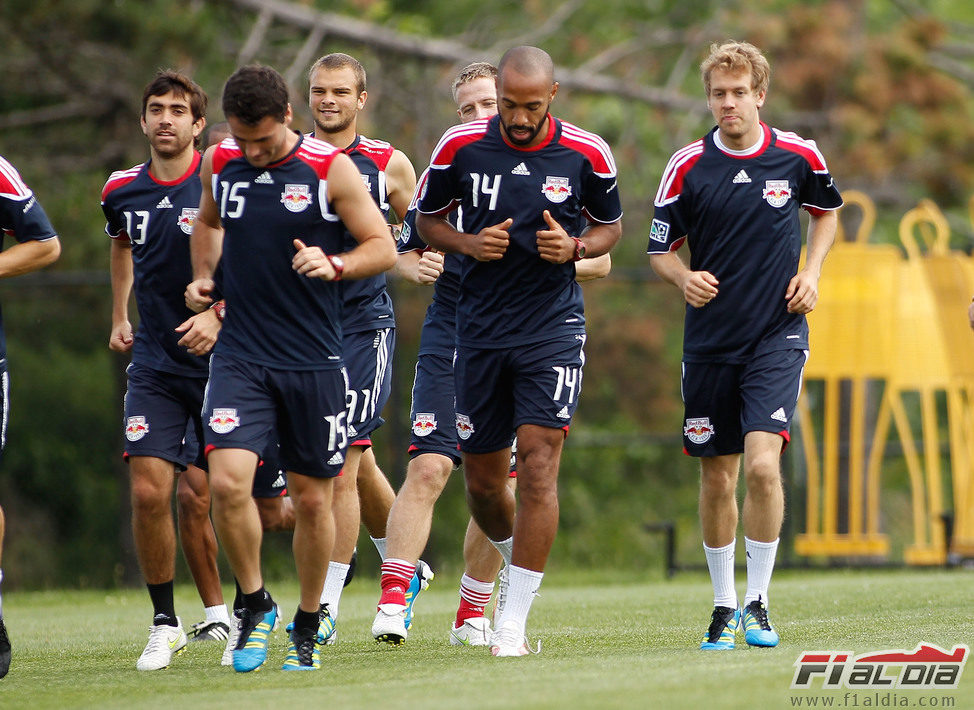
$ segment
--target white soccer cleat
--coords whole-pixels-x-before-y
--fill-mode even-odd
[[[177,626],[172,626],[165,624],[151,626],[148,642],[138,660],[136,666],[138,670],[143,671],[159,670],[168,667],[172,658],[183,650],[187,644],[187,637],[181,625],[181,621],[177,618]]]
[[[236,647],[238,643],[240,634],[240,618],[235,611],[230,615],[230,619],[227,643],[221,659],[221,666],[231,666],[233,663],[233,651]]]
[[[489,645],[491,633],[490,622],[486,617],[473,617],[465,619],[459,627],[455,627],[451,629],[450,638],[450,644],[454,646],[485,646]]]
[[[380,604],[377,609],[377,613],[372,626],[372,634],[377,642],[383,642],[392,645],[400,645],[405,642],[408,634],[405,622],[407,606],[396,604]]]
[[[492,655],[496,657],[515,657],[529,655],[532,651],[528,645],[528,641],[522,630],[516,622],[508,621],[492,633],[490,640],[490,650]],[[537,649],[536,653],[540,653],[540,642]]]
[[[493,625],[497,627],[501,620],[507,596],[509,582],[508,578],[509,574],[509,568],[505,565],[500,571],[498,575],[498,587],[493,611],[491,620]]]

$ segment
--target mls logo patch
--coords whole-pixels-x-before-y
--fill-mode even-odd
[[[286,184],[281,196],[281,201],[288,210],[294,213],[302,212],[311,204],[312,198],[310,192],[309,186],[305,184]]]
[[[668,240],[669,224],[654,218],[651,225],[650,238],[651,239],[665,244]]]
[[[363,180],[365,186],[367,190],[371,191],[371,183],[370,178],[368,175],[362,174],[361,176]]]
[[[557,204],[564,202],[572,193],[572,190],[569,178],[546,176],[546,180],[541,189],[542,192],[550,202]]]
[[[703,418],[690,418],[686,419],[684,430],[684,435],[693,443],[698,444],[702,444],[708,441],[714,435],[715,431],[713,426],[710,421],[708,416]]]
[[[240,426],[240,420],[235,408],[222,409],[218,408],[213,410],[213,413],[208,422],[209,427],[216,433],[221,434],[225,434]]]
[[[412,430],[415,435],[419,437],[427,436],[435,430],[437,425],[434,413],[417,413],[412,425]]]
[[[474,428],[468,416],[463,414],[457,413],[456,418],[456,422],[457,434],[461,439],[466,440],[474,433]]]
[[[190,235],[192,231],[198,211],[198,208],[183,208],[177,220],[178,225],[183,233]]]
[[[143,416],[128,417],[125,429],[125,435],[127,440],[131,442],[135,442],[143,438],[149,431],[149,427],[146,418]]]
[[[779,208],[784,206],[791,196],[791,192],[790,185],[788,180],[769,180],[765,182],[765,186],[762,197],[773,207]]]

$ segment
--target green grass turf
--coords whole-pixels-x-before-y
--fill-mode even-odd
[[[320,672],[284,673],[279,670],[286,649],[283,628],[274,634],[268,664],[257,673],[239,674],[219,665],[220,644],[192,644],[164,671],[139,673],[134,666],[146,640],[151,611],[144,590],[107,591],[12,592],[5,595],[3,608],[14,649],[12,670],[0,683],[0,708],[265,708],[472,708],[795,708],[795,697],[834,695],[838,708],[843,693],[790,691],[795,659],[806,649],[864,652],[914,648],[922,640],[947,648],[974,640],[974,574],[970,571],[871,570],[821,571],[779,571],[772,585],[772,618],[783,639],[776,649],[748,649],[742,642],[732,652],[700,652],[696,647],[709,619],[710,587],[705,574],[684,572],[673,580],[644,580],[630,573],[549,574],[531,611],[529,637],[542,641],[542,654],[516,659],[494,659],[485,649],[452,647],[446,642],[456,603],[456,579],[439,576],[417,602],[415,626],[405,647],[377,646],[368,635],[379,588],[374,580],[356,579],[342,597],[338,644],[323,650],[324,667]],[[900,691],[889,701],[974,709],[974,667],[972,663],[956,692]],[[176,601],[185,628],[203,616],[194,588],[179,586]],[[296,602],[296,586],[279,582],[269,587],[289,620]]]

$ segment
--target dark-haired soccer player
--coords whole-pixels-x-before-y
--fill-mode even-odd
[[[287,671],[319,668],[319,599],[334,538],[334,523],[331,508],[334,479],[341,471],[347,447],[345,382],[342,370],[341,280],[368,277],[392,267],[396,258],[393,240],[354,163],[336,147],[290,130],[292,111],[284,78],[270,67],[251,65],[237,70],[225,83],[222,104],[233,138],[207,150],[200,175],[205,185],[191,241],[195,280],[187,286],[186,300],[198,310],[211,304],[216,266],[220,262],[222,291],[227,303],[223,327],[213,353],[204,410],[214,523],[243,594],[239,642],[233,653],[233,667],[240,672],[255,670],[266,661],[269,638],[278,620],[278,608],[264,586],[260,564],[261,524],[251,493],[257,460],[276,432],[295,512],[294,551],[301,596],[289,633],[289,649],[283,666]],[[344,252],[345,229],[356,239],[356,247]]]
[[[181,470],[178,498],[180,536],[188,562],[206,611],[206,620],[197,626],[196,639],[226,640],[230,620],[223,600],[217,564],[217,542],[209,515],[210,502],[201,444],[202,431],[201,412],[209,362],[179,346],[182,334],[174,329],[194,314],[184,304],[183,289],[191,275],[189,238],[201,194],[197,141],[204,127],[207,98],[201,88],[186,76],[169,70],[157,73],[143,91],[141,125],[149,144],[151,159],[130,169],[113,173],[105,184],[101,199],[111,243],[112,325],[109,347],[118,352],[132,352],[124,412],[125,454],[131,475],[132,525],[137,554],[152,602],[154,617],[148,642],[136,665],[139,670],[157,670],[168,666],[173,655],[183,649],[187,638],[175,613],[173,599],[176,541],[171,505],[175,474]],[[129,320],[129,302],[134,287],[141,325],[135,333]],[[215,314],[197,316],[196,333],[208,317],[216,327]]]
[[[4,235],[12,236],[16,243],[0,253],[0,278],[8,278],[40,269],[56,261],[60,253],[60,241],[41,205],[12,164],[0,155],[0,239]],[[0,455],[6,443],[9,383],[6,354],[6,344],[0,316]],[[9,671],[11,660],[11,646],[3,618],[2,607],[0,603],[0,678],[5,677]],[[5,522],[2,508],[0,508],[0,554],[2,550]],[[3,576],[0,569],[0,583]]]
[[[648,249],[654,271],[681,290],[686,301],[682,386],[685,409],[684,444],[687,454],[701,458],[700,512],[705,552],[714,590],[714,609],[701,649],[734,649],[737,626],[743,626],[749,646],[776,646],[779,638],[768,618],[768,591],[785,507],[779,462],[798,397],[808,350],[808,329],[805,316],[816,304],[821,267],[834,239],[841,197],[814,142],[768,126],[758,118],[769,88],[770,65],[758,49],[746,42],[715,43],[701,67],[707,102],[717,125],[709,134],[674,153],[665,170],[657,193]],[[735,492],[742,458],[746,488],[743,513],[748,588],[740,611],[734,584],[734,556],[738,511]],[[800,207],[810,213],[806,266],[798,271],[801,246]],[[691,251],[689,268],[676,253],[685,241]]]
[[[457,310],[456,422],[471,509],[481,529],[510,556],[508,597],[489,645],[494,656],[526,655],[525,625],[558,525],[557,475],[564,437],[579,399],[585,335],[582,295],[575,278],[575,260],[607,253],[621,236],[621,212],[612,153],[600,137],[552,117],[548,109],[557,92],[551,57],[536,47],[518,47],[506,52],[500,63],[497,86],[499,116],[454,127],[443,136],[433,154],[426,187],[418,206],[417,228],[432,247],[463,254]],[[508,485],[508,450],[517,431],[518,510]],[[462,232],[444,218],[458,205],[462,211]]]

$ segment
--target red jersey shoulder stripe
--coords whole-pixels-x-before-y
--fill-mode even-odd
[[[212,155],[212,174],[214,177],[219,174],[229,161],[242,156],[242,152],[232,137],[228,137],[218,144]]]
[[[0,195],[19,201],[30,198],[33,194],[32,190],[27,186],[14,166],[0,155]]]
[[[580,128],[564,121],[559,121],[561,126],[561,135],[559,142],[585,155],[592,165],[595,173],[601,177],[616,177],[617,171],[611,150],[607,143],[598,135]]]
[[[654,204],[659,208],[678,199],[682,190],[683,181],[686,175],[703,153],[704,149],[703,139],[699,139],[674,153],[664,170]]]
[[[381,140],[368,138],[364,136],[359,136],[359,140],[356,146],[357,151],[366,155],[376,164],[380,171],[384,171],[396,149],[390,143]]]
[[[101,198],[103,203],[108,195],[113,191],[129,183],[139,175],[145,164],[142,163],[125,170],[115,171],[111,173],[103,188]]]
[[[459,149],[482,138],[486,133],[489,119],[482,119],[452,127],[444,133],[434,150],[431,160],[430,167],[434,169],[444,169],[450,165]]]
[[[296,154],[301,160],[313,168],[320,180],[326,180],[329,168],[335,156],[341,152],[338,148],[324,141],[315,138],[305,137]]]
[[[805,158],[815,173],[824,173],[828,171],[824,157],[813,140],[805,139],[793,132],[787,132],[772,128],[776,136],[776,143],[784,149],[798,154]]]

